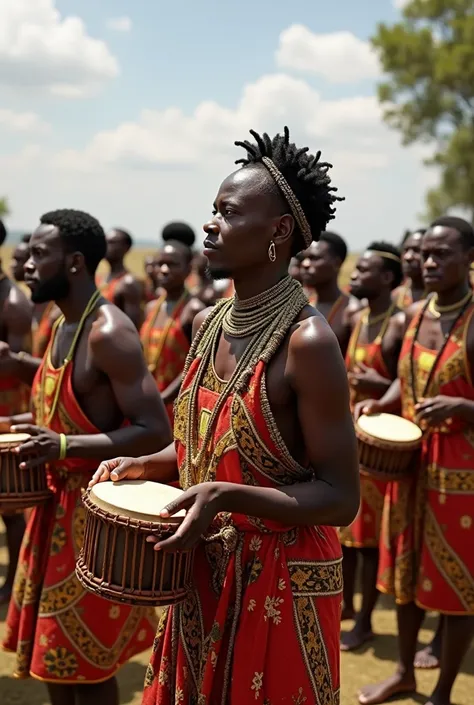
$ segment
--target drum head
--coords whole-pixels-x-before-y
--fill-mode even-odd
[[[150,481],[130,480],[125,480],[118,482],[110,481],[96,484],[90,491],[90,499],[99,507],[110,513],[128,517],[143,521],[162,523],[181,523],[185,515],[185,510],[181,511],[169,518],[161,518],[158,513],[169,503],[181,495],[183,491],[178,488]]]
[[[357,427],[366,434],[382,441],[393,442],[395,446],[398,444],[413,443],[421,440],[422,432],[418,426],[405,418],[395,415],[382,413],[374,415],[362,415],[357,422]]]
[[[32,437],[28,434],[24,433],[9,433],[7,434],[0,434],[0,449],[4,448],[16,447],[28,441]]]

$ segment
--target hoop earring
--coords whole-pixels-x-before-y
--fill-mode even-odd
[[[268,251],[268,255],[269,259],[272,263],[276,261],[276,249],[274,241],[272,240],[269,246]]]

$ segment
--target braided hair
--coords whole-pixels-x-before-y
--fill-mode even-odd
[[[304,212],[311,229],[313,240],[317,241],[330,220],[334,219],[336,209],[334,205],[338,200],[343,202],[344,198],[334,195],[338,188],[331,186],[331,181],[328,171],[333,166],[329,163],[320,161],[321,154],[320,150],[314,155],[310,154],[308,147],[298,148],[290,140],[289,129],[285,126],[283,135],[278,134],[271,139],[267,133],[260,135],[253,130],[249,131],[257,144],[252,144],[249,140],[235,142],[236,146],[243,147],[247,153],[247,157],[238,159],[235,163],[246,167],[262,163],[263,156],[271,159],[287,181],[299,202]],[[295,235],[291,252],[291,256],[295,256],[305,248],[303,237],[298,226],[295,221]],[[282,199],[283,196],[275,183],[275,189]]]

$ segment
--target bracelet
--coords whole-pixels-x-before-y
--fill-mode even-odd
[[[59,434],[60,444],[60,449],[59,460],[63,460],[66,458],[67,452],[67,438],[65,434],[61,433]]]

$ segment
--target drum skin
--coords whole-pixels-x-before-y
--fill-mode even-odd
[[[360,470],[370,476],[387,481],[396,481],[411,475],[416,470],[421,446],[421,431],[413,435],[416,436],[411,440],[398,441],[394,438],[390,439],[378,437],[369,433],[367,428],[363,429],[357,422],[355,426],[358,443]],[[391,415],[386,414],[388,424]],[[398,421],[401,417],[394,417]],[[402,419],[408,424],[412,423]],[[371,417],[365,417],[366,421]],[[415,424],[411,424],[416,430]]]

